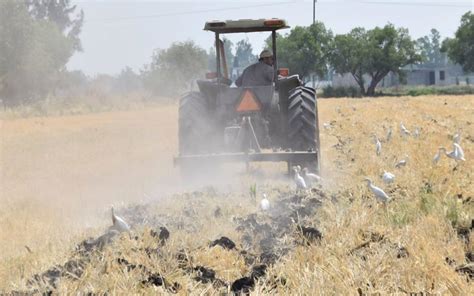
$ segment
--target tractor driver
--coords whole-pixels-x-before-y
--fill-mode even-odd
[[[260,54],[258,62],[249,66],[244,70],[242,74],[235,82],[236,86],[240,87],[259,86],[272,85],[274,77],[274,72],[273,65],[274,61],[273,58],[273,54],[271,51],[264,49]]]

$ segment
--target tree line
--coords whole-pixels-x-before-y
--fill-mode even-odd
[[[305,78],[315,74],[321,78],[331,70],[338,74],[350,74],[358,84],[362,94],[369,96],[375,95],[375,89],[385,76],[391,72],[397,74],[403,81],[405,74],[403,67],[412,64],[420,63],[434,65],[442,63],[445,52],[452,62],[460,64],[466,72],[474,72],[474,14],[468,12],[462,16],[460,25],[454,38],[446,38],[443,42],[439,33],[435,28],[428,35],[413,41],[406,28],[397,28],[391,24],[369,30],[359,27],[352,29],[349,33],[335,35],[320,22],[307,27],[294,27],[290,33],[280,37],[277,42],[279,65],[289,67],[291,71]],[[269,39],[266,46],[270,45]]]
[[[22,102],[36,100],[43,97],[57,86],[66,70],[65,65],[76,51],[82,50],[79,36],[84,18],[84,12],[76,10],[76,6],[71,4],[70,0],[1,0],[0,5],[0,98],[5,105],[12,105]]]
[[[157,49],[153,52],[151,61],[142,67],[137,73],[127,66],[118,76],[99,75],[92,80],[79,71],[68,71],[65,66],[74,53],[82,50],[80,34],[85,14],[68,0],[1,0],[0,5],[0,99],[6,107],[42,99],[60,89],[73,89],[79,86],[96,86],[105,84],[119,92],[133,91],[138,89],[165,96],[174,96],[193,87],[193,80],[204,77],[205,72],[215,71],[215,48],[205,50],[192,41],[176,42],[166,49]],[[277,35],[278,66],[290,68],[291,74],[299,74],[306,82],[313,74],[322,79],[331,71],[341,74],[350,74],[358,84],[362,94],[369,96],[374,95],[376,86],[390,71],[404,77],[403,67],[410,64],[423,63],[439,64],[446,53],[451,61],[462,65],[466,72],[474,71],[474,13],[468,12],[462,16],[460,25],[454,37],[442,40],[438,31],[434,29],[426,36],[413,41],[406,28],[398,28],[391,24],[371,29],[355,28],[346,34],[335,34],[319,22],[306,27],[296,26],[290,32]],[[224,49],[229,70],[243,68],[258,60],[249,40],[243,39],[235,44],[224,38]],[[270,46],[270,39],[266,40],[266,47]]]

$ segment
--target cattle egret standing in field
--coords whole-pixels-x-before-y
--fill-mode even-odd
[[[402,135],[403,136],[407,136],[411,135],[411,132],[404,126],[402,122],[400,122],[400,131]]]
[[[455,155],[458,160],[465,161],[464,152],[461,146],[457,143],[453,143],[453,148],[455,152]]]
[[[416,127],[414,133],[414,135],[413,135],[415,138],[419,138],[420,134],[420,128],[418,127]]]
[[[403,159],[398,162],[397,163],[395,166],[397,168],[401,168],[402,166],[406,166],[408,160],[408,156],[406,154],[405,159]]]
[[[365,181],[367,181],[367,184],[370,189],[374,194],[377,200],[385,204],[386,203],[390,200],[390,197],[380,188],[375,186],[369,178],[365,178]]]
[[[439,147],[437,152],[433,158],[434,159],[432,161],[435,166],[439,161],[441,157],[441,151],[444,151],[445,153],[445,148],[441,147]]]
[[[296,169],[298,173],[301,172],[301,166],[299,165],[293,166],[294,169]]]
[[[313,173],[309,173],[309,172],[308,168],[304,167],[302,171],[302,176],[305,181],[305,183],[309,186],[310,186],[314,183],[319,182],[321,181],[321,177]]]
[[[301,177],[298,170],[294,167],[293,169],[294,173],[294,179],[296,186],[297,190],[304,189],[306,189],[307,188],[306,183],[303,177]]]
[[[391,140],[392,136],[392,127],[389,127],[389,129],[386,136],[386,141],[389,142]]]
[[[266,194],[263,194],[263,198],[260,203],[260,207],[262,211],[268,211],[270,207],[269,199],[268,201]]]
[[[384,171],[384,173],[382,177],[383,181],[387,184],[393,183],[395,178],[395,175],[389,172]]]
[[[460,144],[461,139],[460,132],[456,133],[453,137],[453,142],[457,144]]]
[[[446,152],[446,150],[444,147],[440,147],[439,150],[440,151],[444,151],[445,155],[448,157],[453,159],[457,161],[465,161],[464,154],[463,150],[459,144],[455,143],[453,143],[453,151],[449,152]]]
[[[130,226],[126,223],[124,219],[120,217],[115,215],[114,211],[114,207],[113,206],[111,211],[112,213],[112,218],[113,226],[109,229],[114,230],[116,230],[120,232],[125,232],[130,230]]]
[[[374,135],[375,139],[376,147],[376,154],[379,156],[381,153],[382,145],[380,141],[376,135]]]

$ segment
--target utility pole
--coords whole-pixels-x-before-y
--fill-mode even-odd
[[[315,9],[317,0],[313,0],[313,24],[314,26],[316,17],[315,13],[316,11]],[[312,87],[315,88],[315,82],[314,73],[311,74]]]
[[[315,9],[317,0],[313,0],[313,24],[315,24]]]

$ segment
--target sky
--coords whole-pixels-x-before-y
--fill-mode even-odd
[[[196,0],[181,1],[161,0],[136,1],[126,0],[72,0],[71,2],[84,11],[85,17],[81,36],[83,51],[73,56],[67,66],[69,70],[80,70],[92,77],[101,73],[115,75],[128,66],[137,71],[150,62],[154,49],[166,49],[174,42],[193,40],[202,48],[209,49],[213,43],[213,34],[203,30],[205,22],[211,20],[282,18],[286,20],[291,27],[311,25],[313,17],[313,0],[257,0],[253,1],[243,0],[200,1]],[[364,27],[369,29],[391,23],[398,27],[408,28],[412,37],[417,38],[428,34],[432,28],[436,28],[443,37],[452,37],[459,25],[461,16],[468,11],[474,11],[474,0],[455,0],[449,1],[431,0],[316,0],[316,20],[322,22],[335,34],[345,34],[355,27]],[[225,35],[234,43],[247,37],[252,44],[255,53],[261,52],[264,40],[269,33],[243,33]]]

